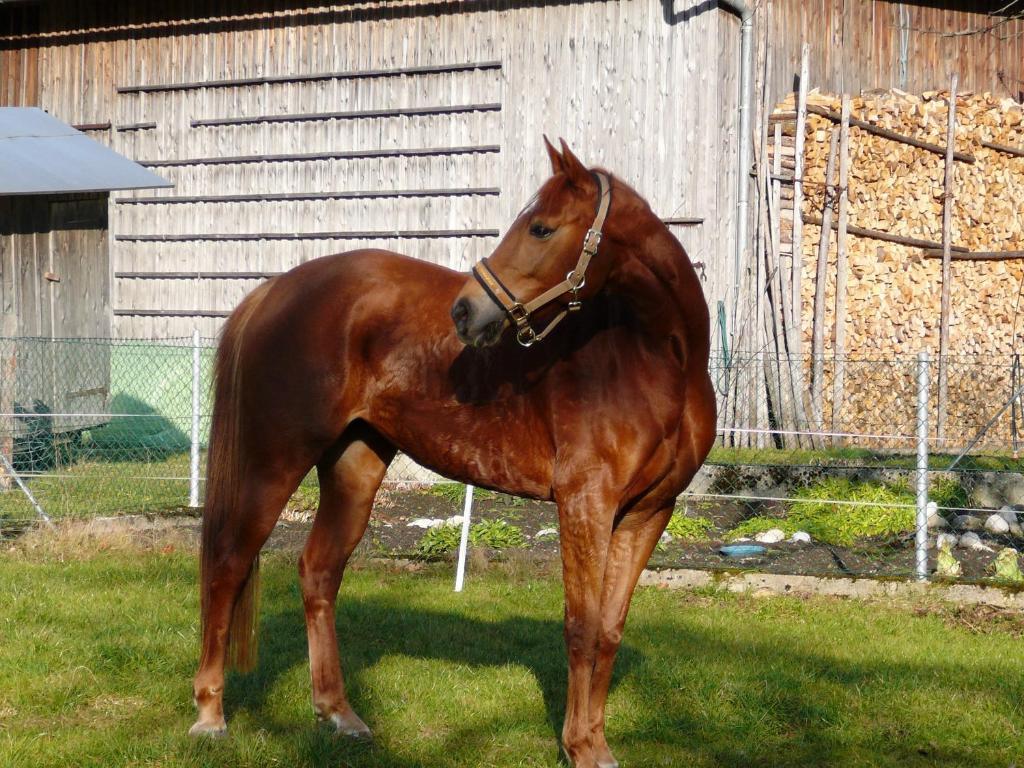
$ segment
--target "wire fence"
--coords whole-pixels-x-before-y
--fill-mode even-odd
[[[710,370],[719,396],[719,437],[705,466],[680,500],[672,537],[655,556],[659,564],[708,568],[737,567],[792,573],[905,576],[918,574],[923,551],[927,576],[973,580],[1018,578],[1017,551],[1024,543],[1017,513],[1024,510],[1024,463],[1018,457],[1024,380],[1016,357],[950,357],[942,368],[933,361],[922,367],[917,358],[821,360],[715,353]],[[209,388],[215,339],[181,338],[156,341],[0,339],[0,530],[9,530],[45,514],[54,518],[185,512],[201,496],[210,408]],[[415,494],[441,479],[401,456],[388,472],[389,502],[414,517],[422,506]],[[315,509],[317,489],[312,476],[299,489],[297,506]],[[723,556],[722,547],[737,544],[764,548],[744,558]]]

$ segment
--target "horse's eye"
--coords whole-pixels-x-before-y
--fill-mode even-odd
[[[546,227],[546,226],[539,222],[535,222],[530,227],[529,231],[530,235],[538,239],[547,239],[553,234],[554,229]]]

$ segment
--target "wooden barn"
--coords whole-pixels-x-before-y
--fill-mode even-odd
[[[990,25],[1002,3],[859,0],[771,0],[756,3],[679,0],[379,0],[321,5],[296,0],[113,2],[86,0],[23,0],[0,3],[0,105],[36,105],[174,182],[174,191],[116,194],[109,202],[112,334],[128,337],[184,336],[196,328],[211,336],[237,301],[263,279],[313,257],[362,246],[386,247],[463,270],[495,246],[499,234],[548,172],[541,136],[565,137],[586,162],[606,166],[635,185],[700,264],[707,299],[727,338],[738,306],[757,289],[746,280],[754,259],[751,194],[740,194],[739,177],[747,181],[764,103],[774,103],[793,90],[803,41],[812,44],[811,82],[824,90],[845,91],[895,86],[914,91],[939,87],[954,64],[967,87],[1019,93],[1024,74],[1020,20],[977,35],[946,34]],[[746,149],[736,141],[743,119],[749,127]]]

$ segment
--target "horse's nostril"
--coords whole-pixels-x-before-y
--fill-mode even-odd
[[[468,325],[469,309],[468,301],[465,299],[459,299],[453,306],[450,313],[456,328],[460,333],[465,334]]]

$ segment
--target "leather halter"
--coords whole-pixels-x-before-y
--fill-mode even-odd
[[[599,185],[599,195],[595,218],[584,238],[580,255],[575,268],[568,272],[564,280],[528,302],[522,302],[504,285],[484,258],[473,267],[473,274],[485,291],[506,313],[516,328],[516,339],[520,345],[527,347],[545,338],[568,313],[579,310],[582,304],[577,293],[585,286],[587,268],[592,258],[597,253],[611,200],[611,186],[609,178],[603,172],[595,171],[594,175]],[[572,294],[569,303],[539,333],[531,326],[531,314],[567,294]]]

